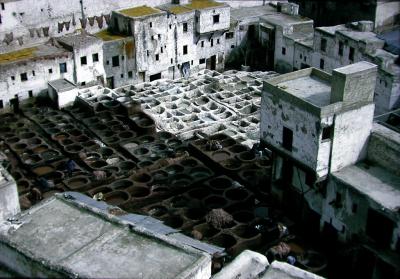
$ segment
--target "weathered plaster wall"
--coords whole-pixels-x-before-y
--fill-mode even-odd
[[[392,26],[396,24],[396,19],[398,24],[398,19],[400,11],[400,2],[398,1],[377,1],[377,4],[375,18],[375,28],[378,30],[385,29],[386,26]]]
[[[198,17],[198,21],[196,24],[196,31],[199,33],[207,33],[225,29],[228,29],[230,25],[230,6],[221,6],[219,7],[214,7],[200,10],[196,10],[196,16]],[[219,22],[214,24],[213,20],[213,15],[219,15]]]
[[[1,11],[2,21],[0,25],[0,52],[9,51],[17,47],[21,47],[16,38],[23,37],[23,47],[31,44],[45,42],[49,37],[62,35],[74,32],[76,30],[82,28],[80,21],[83,18],[82,11],[86,20],[86,30],[92,33],[108,27],[106,20],[102,15],[108,16],[111,11],[120,9],[149,4],[149,2],[144,0],[136,0],[133,2],[129,0],[108,1],[104,0],[74,0],[70,1],[64,0],[53,1],[47,0],[23,0],[5,3],[5,9]],[[151,6],[155,6],[163,4],[170,3],[170,0],[155,0],[151,2]],[[14,38],[10,44],[3,42],[5,35],[9,33],[12,32]],[[42,28],[48,28],[48,36],[45,35]],[[63,30],[59,33],[59,24],[63,24]],[[63,23],[69,23],[69,30],[65,30],[67,26]],[[102,22],[102,28],[99,27],[99,22]],[[93,17],[103,18],[97,20]]]
[[[331,168],[331,172],[334,172],[346,166],[351,165],[365,158],[367,150],[367,145],[371,130],[374,112],[374,104],[371,104],[336,114],[335,119],[332,147]]]
[[[65,57],[59,57],[48,59],[33,60],[25,63],[17,64],[11,64],[0,67],[0,100],[2,100],[5,108],[9,105],[9,100],[13,98],[16,93],[21,100],[29,98],[29,91],[32,91],[33,97],[44,90],[47,90],[47,82],[54,79],[65,78],[73,82],[73,75],[74,69],[72,59],[72,54],[66,53]],[[60,63],[67,63],[67,73],[60,74]],[[21,73],[27,73],[28,81],[21,81]],[[13,76],[16,80],[11,80]],[[51,68],[52,73],[49,72]]]

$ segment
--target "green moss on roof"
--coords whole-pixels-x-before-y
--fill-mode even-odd
[[[119,11],[121,13],[127,16],[134,17],[146,16],[149,15],[161,13],[161,10],[152,7],[144,6],[146,5],[142,6],[126,9]]]
[[[180,6],[175,6],[171,7],[168,9],[170,13],[176,14],[180,14],[192,11],[192,9],[188,7],[182,6],[178,5]]]
[[[98,38],[104,41],[112,41],[126,38],[126,36],[114,34],[109,32],[108,30],[104,30],[94,34],[97,38]]]
[[[192,9],[201,9],[215,7],[222,6],[225,4],[217,2],[210,0],[191,0],[193,1],[189,4],[185,6]]]
[[[2,54],[0,54],[0,63],[9,63],[21,60],[29,59],[35,57],[35,54],[37,50],[37,47],[30,47],[32,48],[27,48],[20,50]]]

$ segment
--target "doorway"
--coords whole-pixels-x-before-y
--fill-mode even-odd
[[[114,89],[115,87],[114,81],[114,77],[109,77],[106,79],[107,83],[107,87],[111,89]]]

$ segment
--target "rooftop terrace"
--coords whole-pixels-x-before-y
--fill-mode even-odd
[[[135,7],[127,9],[120,10],[119,12],[124,15],[131,17],[136,17],[147,16],[162,13],[162,11],[156,8],[147,6],[138,6],[140,7]]]
[[[49,58],[65,54],[67,51],[63,49],[48,45],[40,45],[32,47],[23,49],[16,51],[0,54],[0,64],[8,64],[35,59],[36,58],[44,58],[49,57]]]
[[[108,41],[112,41],[124,39],[128,37],[129,36],[124,35],[111,33],[111,32],[107,30],[103,30],[93,35],[100,39],[107,42]]]
[[[210,0],[192,0],[190,4],[184,5],[187,7],[193,9],[204,9],[216,7],[225,6],[225,5],[226,4],[217,2]]]

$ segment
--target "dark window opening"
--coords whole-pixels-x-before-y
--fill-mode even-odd
[[[3,3],[1,3],[1,9],[4,10],[5,10],[5,4]]]
[[[49,74],[52,74],[53,73],[53,69],[51,68],[48,69]]]
[[[381,213],[370,208],[368,211],[366,229],[366,234],[378,244],[388,248],[391,243],[394,225],[392,221]]]
[[[314,185],[315,181],[315,176],[314,174],[310,172],[306,172],[305,177],[305,184],[311,187],[312,186]]]
[[[321,51],[324,51],[325,53],[327,45],[327,40],[323,38],[321,40],[321,47],[320,45]]]
[[[322,131],[322,140],[324,140],[331,139],[332,135],[332,126],[328,126],[330,127],[324,127]]]
[[[109,65],[110,63],[109,59],[108,61],[107,59],[106,64]]]
[[[163,48],[162,46],[160,52],[163,53]]]
[[[338,54],[341,56],[343,56],[344,44],[342,41],[339,41],[339,47]]]
[[[118,56],[113,56],[112,59],[112,67],[118,67],[119,65],[119,56],[117,55]]]
[[[124,78],[124,74],[121,74],[120,77],[123,78]]]
[[[28,80],[27,73],[22,73],[20,74],[21,80],[22,81],[27,81]]]
[[[158,34],[158,39],[161,39],[161,34]]]
[[[286,55],[286,48],[284,47],[283,46],[281,51],[282,55]]]
[[[185,56],[188,52],[188,47],[189,46],[185,45],[183,47],[183,53]]]
[[[358,207],[359,206],[355,203],[353,203],[352,206],[352,213],[357,213]]]
[[[146,54],[149,58],[149,54],[150,54],[148,49],[147,51],[146,49]]]
[[[186,32],[188,31],[188,24],[187,23],[183,23],[183,32],[187,33]]]
[[[220,39],[217,39],[217,44],[220,44]]]
[[[11,80],[15,81],[13,80],[15,80],[15,76],[11,76]]]
[[[235,48],[235,45],[231,45],[231,49]]]
[[[354,61],[354,59],[355,49],[352,47],[350,47],[349,55],[349,59],[350,61]]]
[[[35,75],[35,71],[33,69],[32,74],[34,77]]]
[[[211,46],[212,48],[214,44],[213,39],[212,38],[210,42]]]
[[[169,25],[169,29],[172,29],[172,25],[170,23]]]
[[[63,74],[61,73],[66,73],[67,71],[67,67],[66,63],[61,63],[59,64],[60,68],[60,73]]]
[[[161,73],[157,73],[159,74],[150,75],[150,82],[156,80],[161,79]]]
[[[4,107],[3,100],[0,100],[0,109],[3,109]]]
[[[29,90],[28,93],[29,98],[32,98],[33,96],[33,91],[31,90]]]
[[[155,57],[156,61],[159,61],[159,54],[156,54]]]
[[[93,62],[98,62],[99,60],[99,58],[98,53],[96,53],[92,55],[92,58]]]
[[[193,65],[193,60],[191,60],[191,65]]]
[[[220,17],[220,15],[213,15],[213,24],[219,23]]]
[[[320,59],[320,69],[324,69],[324,59]]]
[[[152,22],[149,23],[150,28],[152,28]]]
[[[204,47],[204,41],[201,41],[201,47]]]
[[[288,151],[292,151],[293,137],[293,131],[291,129],[284,127],[283,126],[282,144],[283,148],[287,149]]]
[[[173,59],[171,57],[171,64],[173,64]]]
[[[128,72],[128,77],[131,78],[133,78],[133,72],[131,71]]]
[[[81,65],[87,65],[87,57],[86,56],[82,56],[80,59],[81,63]]]
[[[199,64],[205,64],[206,60],[204,57],[203,59],[199,59]]]
[[[230,39],[234,37],[234,33],[232,32],[227,32],[225,36],[227,38],[225,39]]]

